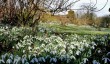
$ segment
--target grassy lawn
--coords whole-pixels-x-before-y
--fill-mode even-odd
[[[91,26],[82,26],[72,25],[74,24],[64,26],[59,24],[49,24],[43,23],[45,24],[41,24],[43,25],[41,26],[46,28],[55,30],[55,32],[62,33],[69,33],[82,34],[91,34],[95,35],[100,34],[101,35],[106,34],[110,34],[110,28],[101,28],[100,27],[101,31],[99,31],[95,28]]]

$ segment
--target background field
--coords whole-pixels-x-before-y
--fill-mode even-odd
[[[68,24],[64,26],[59,24],[53,24],[49,23],[51,24],[47,23],[41,23],[41,27],[47,29],[47,30],[51,29],[55,31],[55,32],[62,33],[70,33],[83,34],[110,34],[110,28],[101,28],[100,27],[100,31],[98,30],[99,28],[97,28],[90,26],[84,25],[80,26],[72,24]]]

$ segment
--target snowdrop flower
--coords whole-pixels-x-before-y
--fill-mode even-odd
[[[6,53],[3,55],[1,55],[2,59],[4,60],[8,54]]]
[[[12,62],[11,58],[10,60],[9,58],[6,62],[7,64],[11,64]]]
[[[105,55],[110,55],[110,52],[109,52]]]
[[[36,49],[36,50],[41,48],[38,47],[36,46],[33,48]]]
[[[61,59],[62,62],[63,60],[65,56],[66,55],[61,55],[60,59]]]
[[[84,44],[86,45],[84,46],[89,47],[89,44],[87,43]]]
[[[30,61],[31,56],[30,53],[28,56],[28,57]]]
[[[22,45],[26,45],[26,41],[24,40],[20,42],[22,42]]]
[[[34,59],[33,59],[29,62],[34,63]]]
[[[4,29],[0,29],[0,32],[4,32],[6,30]]]
[[[27,64],[29,64],[29,62],[24,63]]]
[[[104,59],[104,63],[107,63],[108,60],[110,63],[110,59],[108,58],[102,58],[103,61]]]
[[[68,60],[65,62],[69,63],[70,61],[70,59],[66,59]]]
[[[73,45],[70,45],[71,50],[72,49],[73,49],[77,48]]]
[[[23,45],[20,43],[18,43],[18,46],[21,47]]]
[[[60,46],[58,47],[62,47],[62,44],[61,43],[57,44]]]
[[[23,53],[25,53],[25,50],[23,50]]]
[[[79,49],[80,51],[84,51],[85,50],[83,46],[82,45]]]
[[[36,58],[34,58],[29,62],[33,63],[38,62],[38,59]]]
[[[83,62],[85,63],[89,60],[87,58],[83,58]]]
[[[33,0],[35,1],[32,3],[36,4],[37,2],[37,0]]]
[[[91,42],[93,46],[97,46],[95,42]]]
[[[101,53],[101,50],[98,50],[98,53]]]
[[[69,54],[73,54],[73,51],[71,50],[69,50]]]
[[[78,51],[76,51],[76,55],[79,55],[81,53],[78,49]]]
[[[36,54],[33,54],[34,57],[36,57]]]
[[[95,47],[93,46],[90,47],[93,49],[95,49]]]
[[[89,50],[88,53],[90,56],[92,54],[91,50]]]
[[[58,38],[54,40],[58,43],[61,43],[63,41],[60,37],[56,37]]]
[[[43,56],[42,58],[43,62],[46,62],[45,58]]]
[[[37,58],[33,58],[35,62],[38,62],[38,59]]]
[[[3,55],[1,55],[3,61],[5,58],[5,56]]]
[[[14,62],[12,63],[16,64],[21,60],[21,56],[20,58],[17,54],[14,59]]]
[[[54,50],[58,50],[58,49],[62,48],[58,45],[57,45],[52,49]],[[60,47],[61,48],[59,48],[59,47]]]
[[[39,59],[38,57],[39,61],[41,61],[45,62],[45,58],[44,57],[40,57]]]
[[[101,64],[95,60],[94,59],[92,63],[95,64]]]
[[[70,56],[71,59],[75,59],[76,60],[75,56],[71,55],[73,56]]]
[[[78,38],[73,38],[74,41],[78,40],[76,39]]]
[[[45,44],[43,44],[40,46],[44,48],[45,46]]]
[[[77,42],[73,45],[78,46],[79,46],[81,45]]]
[[[33,49],[29,46],[28,49],[29,50]]]
[[[47,59],[51,57],[48,55],[44,58]]]
[[[0,59],[0,64],[4,63],[6,62],[2,59]]]
[[[63,48],[60,52],[60,55],[65,54],[66,54],[65,48],[64,50]]]
[[[84,40],[82,41],[85,43],[88,41]]]
[[[41,37],[36,37],[37,40],[42,41],[44,39]]]
[[[26,58],[23,58],[21,59],[22,63],[23,64],[28,60]]]
[[[27,35],[26,36],[25,35],[23,39],[26,40],[30,37]]]
[[[54,55],[58,52],[56,51],[51,51],[50,53]]]
[[[10,59],[14,59],[12,58],[14,57],[12,53],[10,56]]]
[[[3,33],[8,34],[10,33],[7,31]]]
[[[20,46],[16,45],[16,48],[19,49],[19,47]]]
[[[72,46],[73,45],[77,42],[71,42]]]
[[[84,62],[80,62],[80,64],[84,64]]]
[[[63,45],[64,48],[66,48],[66,45]]]
[[[26,44],[30,46],[32,43],[31,41],[28,43]]]
[[[52,58],[51,57],[50,62],[55,62],[56,64],[57,60],[56,58]]]

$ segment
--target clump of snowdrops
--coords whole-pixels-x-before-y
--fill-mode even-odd
[[[109,47],[110,43],[110,36],[108,35],[100,35],[102,36],[94,35],[87,35],[69,34],[60,34],[58,35],[45,33],[45,29],[43,28],[39,28],[40,33],[38,33],[43,35],[33,35],[32,28],[19,27],[8,28],[10,27],[1,27],[0,30],[0,52],[4,52],[1,55],[0,59],[0,63],[3,64],[1,63],[6,64],[4,63],[10,64],[14,63],[19,64],[23,64],[38,63],[52,64],[50,63],[56,64],[60,63],[61,64],[68,64],[66,63],[72,64],[70,63],[78,64],[82,63],[83,64],[91,63],[95,64],[108,63],[110,62],[110,51]],[[99,55],[102,54],[103,52],[103,55]],[[106,51],[103,51],[104,50]],[[6,54],[3,54],[4,53]],[[97,56],[98,55],[100,56]],[[99,57],[101,58],[98,58]]]

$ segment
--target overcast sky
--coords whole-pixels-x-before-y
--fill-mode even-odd
[[[105,8],[102,10],[98,12],[96,12],[97,16],[101,16],[110,14],[108,11],[108,10],[110,7],[110,0],[108,0],[108,2]],[[76,9],[80,7],[82,5],[80,4],[86,3],[90,3],[90,0],[83,0],[82,0],[78,2],[74,5],[73,10],[75,8]],[[101,9],[105,4],[107,0],[97,0],[97,1],[98,2],[96,6],[98,8],[96,9]],[[91,0],[94,4],[96,2],[96,0]]]

